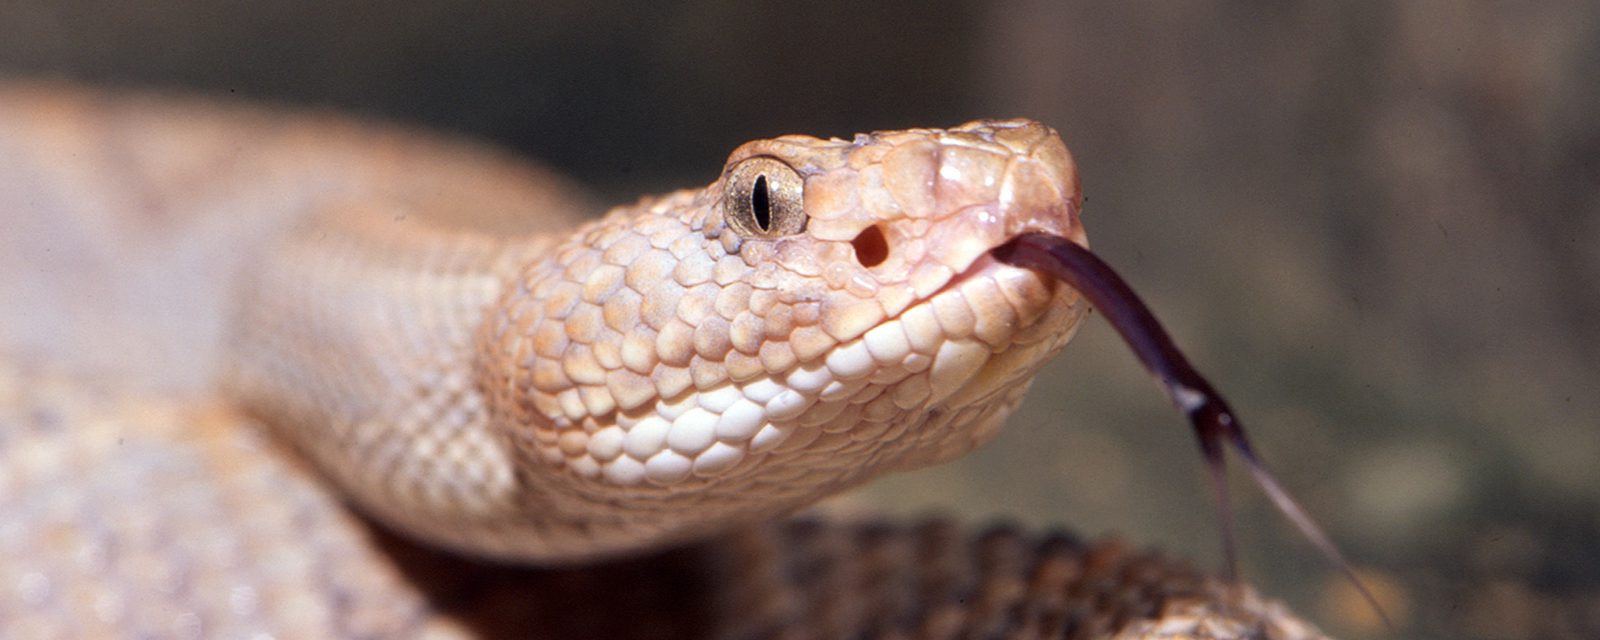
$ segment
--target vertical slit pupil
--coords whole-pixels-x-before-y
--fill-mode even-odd
[[[766,175],[759,175],[754,182],[751,195],[751,207],[755,224],[763,231],[768,231],[771,227],[770,197],[768,189]]]

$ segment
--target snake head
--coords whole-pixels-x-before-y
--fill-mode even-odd
[[[512,279],[488,324],[478,362],[491,413],[533,462],[595,503],[614,502],[619,486],[635,497],[694,494],[704,506],[695,518],[748,518],[786,511],[888,469],[913,467],[957,456],[988,440],[1018,402],[1038,368],[1067,342],[1086,307],[1072,289],[991,258],[989,251],[1022,232],[1042,232],[1084,242],[1077,216],[1081,200],[1074,163],[1055,131],[1034,121],[976,121],[949,129],[920,129],[862,134],[850,140],[787,136],[743,144],[732,153],[719,179],[704,189],[681,191],[619,208],[541,254]],[[655,529],[675,527],[666,514]]]
[[[789,448],[815,436],[823,450],[868,444],[880,461],[912,466],[956,456],[989,439],[1039,365],[1063,344],[1077,318],[1076,296],[1028,271],[996,263],[988,251],[1023,232],[1041,232],[1085,242],[1077,216],[1081,203],[1075,164],[1056,132],[1032,120],[974,121],[948,130],[920,129],[862,134],[849,141],[790,136],[747,143],[732,152],[720,182],[708,191],[720,195],[721,235],[753,270],[752,280],[775,283],[776,299],[804,317],[768,331],[767,361],[787,365],[789,389],[816,395],[815,414],[799,416]]]

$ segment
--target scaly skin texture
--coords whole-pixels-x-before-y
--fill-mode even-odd
[[[741,145],[715,183],[626,205],[580,225],[583,198],[551,175],[486,151],[332,119],[44,86],[0,90],[0,212],[10,232],[0,243],[0,348],[19,361],[92,372],[168,398],[217,398],[156,420],[112,419],[125,432],[84,429],[82,442],[34,424],[36,415],[87,403],[84,396],[29,408],[31,369],[10,369],[2,422],[35,426],[0,442],[0,461],[25,472],[0,487],[0,518],[47,527],[0,529],[7,555],[77,556],[73,569],[22,563],[0,612],[47,626],[52,611],[73,610],[63,591],[85,590],[110,628],[161,629],[145,599],[159,591],[179,613],[235,585],[234,612],[284,607],[298,587],[310,601],[326,592],[384,624],[428,630],[440,608],[407,588],[353,518],[312,498],[315,476],[332,483],[364,513],[407,535],[477,556],[552,564],[639,552],[773,519],[881,473],[951,459],[990,439],[1041,366],[1066,343],[1086,309],[1076,291],[987,257],[988,250],[1021,231],[1044,231],[1083,242],[1075,167],[1055,132],[1030,121],[975,122],[951,129],[862,134],[849,141],[790,136]],[[730,176],[756,157],[775,159],[798,175],[805,218],[789,235],[769,239],[732,224]],[[342,571],[290,564],[266,582],[249,579],[255,555],[239,544]],[[265,425],[279,446],[237,435],[235,408]],[[69,493],[46,490],[80,468],[104,472]],[[269,615],[258,628],[301,629]]]
[[[1066,342],[1084,309],[1075,292],[1026,270],[995,263],[985,252],[1024,229],[1080,238],[1074,166],[1055,132],[1034,122],[1010,121],[856,136],[851,142],[793,136],[746,144],[732,153],[730,168],[751,157],[774,157],[796,170],[803,182],[805,229],[777,240],[743,235],[728,225],[726,180],[625,206],[572,231],[504,239],[470,231],[394,223],[394,208],[372,203],[328,206],[265,255],[234,322],[229,393],[289,437],[368,510],[401,529],[471,552],[542,561],[574,560],[688,539],[738,523],[771,519],[883,472],[952,458],[988,440],[1018,402],[1037,368]],[[869,268],[851,242],[874,224],[889,250]]]

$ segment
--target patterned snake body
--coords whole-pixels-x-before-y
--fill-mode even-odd
[[[406,534],[477,557],[560,564],[631,554],[773,519],[879,474],[944,461],[986,442],[1020,401],[1038,368],[1068,341],[1087,306],[1073,288],[990,257],[993,247],[1029,230],[1084,243],[1074,162],[1053,130],[1023,119],[860,135],[848,140],[788,136],[741,145],[709,187],[647,198],[590,221],[585,197],[552,173],[487,149],[322,115],[25,82],[0,89],[0,526],[0,637],[175,636],[462,636],[552,629],[576,583],[558,572],[503,576],[471,561],[389,548],[316,486],[328,479],[364,513]],[[970,558],[944,537],[831,528],[798,539],[852,539],[843,552],[787,548],[784,531],[714,537],[696,571],[738,612],[727,637],[893,635],[889,622],[994,635],[1000,628],[1081,637],[1125,626],[1149,637],[1222,637],[1268,628],[1288,638],[1317,632],[1244,590],[1224,593],[1173,564],[1050,542],[1030,562],[1025,540],[972,548],[972,571],[907,560],[860,566],[862,585],[805,585],[818,566],[849,566],[852,550],[914,548],[918,558]],[[632,577],[662,603],[621,633],[676,628],[700,637],[699,613],[663,628],[647,615],[688,616],[670,564]],[[578,636],[607,636],[614,602],[594,602]],[[855,611],[842,589],[864,589],[894,614]],[[496,601],[542,584],[542,608]],[[923,595],[903,600],[884,590],[898,574]]]
[[[1082,239],[1074,165],[1055,132],[1035,122],[973,122],[951,129],[862,134],[849,141],[792,136],[743,144],[711,186],[645,199],[575,228],[501,236],[463,223],[480,206],[500,220],[550,217],[536,202],[474,202],[485,185],[362,163],[343,165],[338,154],[304,152],[296,178],[332,183],[314,188],[277,182],[274,189],[316,194],[240,239],[265,241],[224,251],[241,257],[225,311],[224,388],[230,397],[272,426],[369,512],[402,530],[473,553],[546,561],[574,560],[654,546],[781,515],[883,472],[949,459],[985,442],[1019,401],[1035,370],[1065,343],[1084,308],[1072,290],[987,257],[988,250],[1025,229]],[[125,142],[174,125],[149,112],[47,93],[20,99],[66,102],[13,107],[27,117],[5,119],[47,143],[71,137],[47,128],[101,128],[97,157],[79,157],[67,167],[109,163],[156,184],[199,179],[217,167]],[[60,147],[24,144],[4,156],[34,159]],[[210,196],[208,188],[161,189],[160,198]],[[750,198],[758,198],[769,230],[752,224]],[[255,132],[213,131],[215,147]],[[194,206],[191,202],[161,202],[146,216]]]

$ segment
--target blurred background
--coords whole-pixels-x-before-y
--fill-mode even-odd
[[[746,139],[793,132],[845,136],[860,130],[951,125],[976,117],[1033,116],[1059,129],[1081,165],[1093,246],[1126,276],[1241,413],[1268,461],[1353,558],[1408,637],[1600,637],[1600,299],[1600,8],[1594,2],[1119,2],[1090,6],[1040,0],[911,2],[493,2],[475,3],[178,0],[161,3],[11,0],[0,7],[0,74],[199,92],[335,108],[485,139],[536,156],[592,185],[608,203],[715,179],[727,151]],[[835,507],[1069,527],[1088,536],[1118,534],[1215,568],[1221,561],[1214,512],[1193,438],[1110,329],[1095,318],[1038,382],[1028,404],[993,445],[957,463],[880,482]],[[1385,636],[1354,595],[1242,477],[1236,477],[1245,576],[1342,637]]]

